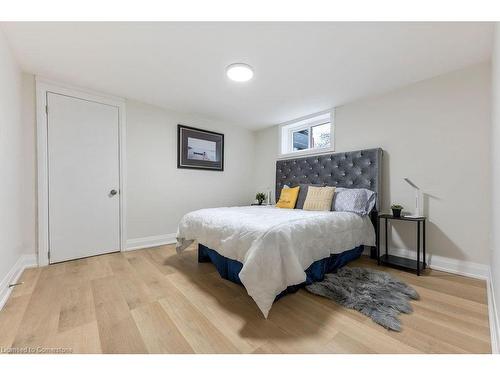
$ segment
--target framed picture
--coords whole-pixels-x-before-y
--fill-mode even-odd
[[[224,165],[224,134],[186,126],[178,124],[178,152],[177,163],[178,168],[199,169],[223,171]]]

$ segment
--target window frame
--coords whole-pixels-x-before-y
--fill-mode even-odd
[[[304,155],[319,154],[333,152],[334,150],[335,137],[334,132],[334,110],[328,110],[285,123],[280,125],[279,150],[279,158],[294,157]],[[319,125],[322,125],[330,123],[330,146],[322,148],[311,148],[312,132],[312,128]],[[293,133],[308,129],[308,149],[293,151]]]

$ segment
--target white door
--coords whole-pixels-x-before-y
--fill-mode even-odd
[[[48,141],[49,241],[50,263],[80,258],[120,250],[119,137],[119,109],[114,106],[48,92],[47,96],[48,116],[47,127]]]

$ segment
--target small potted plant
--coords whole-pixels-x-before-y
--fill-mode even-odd
[[[266,194],[261,192],[258,192],[256,195],[255,199],[257,200],[259,205],[263,205],[262,204],[266,199]]]
[[[404,207],[398,204],[393,204],[392,206],[391,204],[392,213],[393,211],[393,216],[397,218],[401,217],[401,212],[403,208]]]

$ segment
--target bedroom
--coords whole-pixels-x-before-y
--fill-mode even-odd
[[[498,353],[499,256],[498,133],[497,83],[500,72],[500,28],[496,22],[316,22],[71,22],[74,18],[61,16],[66,22],[19,22],[20,16],[0,21],[0,163],[4,182],[0,188],[0,353],[47,353],[180,354],[485,354]]]

